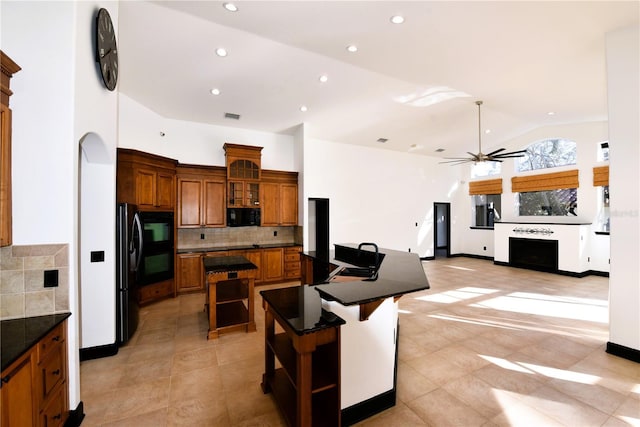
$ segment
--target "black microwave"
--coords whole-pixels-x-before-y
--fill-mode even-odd
[[[253,226],[260,226],[260,209],[252,208],[227,208],[227,227]]]

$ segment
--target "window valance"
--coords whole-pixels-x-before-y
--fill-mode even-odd
[[[595,167],[593,169],[593,186],[609,186],[609,165],[605,165],[607,166]]]
[[[474,181],[469,183],[469,195],[479,195],[498,194],[502,194],[503,191],[502,186],[502,178],[497,178],[499,179],[494,179],[478,181]]]
[[[572,188],[579,188],[578,170],[573,170],[554,173],[524,176],[512,178],[512,192],[530,192],[552,190]]]

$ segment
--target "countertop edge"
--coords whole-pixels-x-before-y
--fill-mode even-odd
[[[8,322],[16,323],[19,322],[24,322],[25,326],[29,322],[37,321],[37,319],[50,318],[51,322],[38,330],[37,334],[34,334],[20,346],[20,349],[11,351],[5,360],[6,348],[2,344],[1,371],[6,369],[34,346],[51,331],[69,318],[72,313],[68,312],[62,313],[58,313],[40,316],[36,316],[13,319],[8,319],[0,321],[0,342],[4,344],[8,338],[3,334],[12,332],[6,330]]]

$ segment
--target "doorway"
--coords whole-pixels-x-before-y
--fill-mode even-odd
[[[328,260],[329,258],[329,199],[323,198],[308,198],[308,223],[309,231],[308,250],[316,252],[318,258]]]
[[[434,206],[433,210],[434,214],[434,258],[439,258],[450,257],[450,203],[442,202],[434,202]]]

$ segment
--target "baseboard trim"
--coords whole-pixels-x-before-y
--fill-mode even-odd
[[[396,405],[396,391],[395,386],[393,389],[351,406],[342,410],[341,413],[341,424],[344,426],[352,425]]]
[[[79,354],[80,361],[90,360],[95,359],[112,356],[118,353],[118,345],[115,343],[111,344],[80,349]]]
[[[85,416],[83,407],[83,403],[81,400],[75,410],[70,410],[69,415],[65,423],[65,427],[79,427],[81,424]]]
[[[478,259],[493,261],[494,259],[493,257],[473,254],[461,253],[458,253],[454,254],[450,254],[450,257],[464,257]]]
[[[606,277],[610,277],[608,272],[601,272],[593,270],[587,270],[583,272],[574,272],[561,270],[537,269],[536,268],[513,265],[507,262],[497,261],[493,260],[495,265],[531,270],[572,277],[581,278],[591,275]]]
[[[607,342],[606,351],[608,353],[640,364],[640,350],[628,347],[610,342]]]

